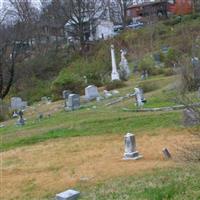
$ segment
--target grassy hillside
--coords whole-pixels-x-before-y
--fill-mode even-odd
[[[107,85],[110,81],[111,64],[110,55],[110,45],[114,43],[115,47],[117,60],[119,64],[120,55],[119,51],[123,48],[128,50],[128,58],[129,64],[132,70],[137,64],[141,70],[145,61],[148,68],[151,64],[156,65],[152,60],[151,55],[155,53],[160,54],[161,59],[164,64],[165,68],[161,69],[150,68],[150,73],[157,74],[171,74],[169,68],[171,67],[172,63],[183,57],[190,56],[193,43],[193,41],[199,34],[200,29],[199,25],[200,19],[199,15],[195,14],[181,17],[175,17],[165,21],[156,23],[139,30],[125,30],[119,35],[107,41],[100,41],[90,46],[90,50],[81,55],[77,52],[74,52],[63,44],[61,48],[56,51],[53,49],[46,53],[40,53],[36,52],[32,58],[19,65],[17,70],[16,81],[10,95],[16,95],[21,96],[31,103],[38,99],[39,101],[42,96],[50,96],[55,99],[61,98],[62,89],[70,89],[75,92],[83,93],[83,90],[86,85],[84,80],[84,76],[87,76],[88,84],[94,84],[98,86]],[[160,49],[164,46],[169,46],[171,50],[168,55],[163,55]]]
[[[48,60],[45,54],[21,65],[27,70],[31,67],[32,80],[27,74],[26,79],[19,79],[20,83],[16,84],[12,94],[20,95],[34,103],[25,111],[24,116],[27,120],[24,126],[15,126],[17,118],[3,122],[4,126],[0,127],[0,155],[1,159],[0,172],[0,199],[7,200],[53,200],[56,194],[71,188],[81,191],[80,200],[200,200],[200,175],[199,160],[194,161],[190,160],[191,154],[182,151],[191,148],[194,143],[197,148],[191,150],[199,155],[199,137],[192,134],[196,129],[199,133],[200,126],[186,128],[182,125],[183,119],[182,110],[175,111],[143,112],[133,112],[136,108],[134,97],[128,98],[121,102],[108,106],[110,102],[133,92],[134,87],[139,86],[143,88],[147,102],[143,107],[148,108],[173,106],[178,104],[177,99],[178,93],[176,89],[180,82],[180,76],[171,74],[171,60],[181,59],[190,55],[193,39],[200,33],[199,17],[194,15],[181,18],[174,18],[137,31],[127,30],[115,38],[107,41],[101,41],[91,48],[89,52],[83,56],[76,54],[65,58],[65,47],[56,55],[52,54]],[[141,80],[140,74],[132,74],[129,80],[120,85],[119,94],[109,99],[105,99],[99,102],[94,101],[88,102],[81,98],[81,109],[71,112],[64,111],[64,100],[53,102],[49,104],[34,101],[45,95],[51,96],[55,99],[60,98],[62,89],[71,89],[75,92],[82,92],[86,85],[83,76],[87,76],[89,84],[97,84],[101,96],[105,87],[110,84],[110,71],[111,67],[110,54],[110,46],[113,42],[116,48],[117,58],[119,62],[119,49],[128,48],[128,58],[132,71],[136,64],[140,70],[145,66],[150,71],[148,80]],[[136,134],[137,149],[143,156],[142,160],[132,161],[123,161],[124,147],[124,135],[128,132]],[[155,68],[152,54],[157,53],[161,55],[163,68]],[[173,159],[165,160],[162,151],[166,146],[169,150]],[[162,45],[171,47],[168,54],[163,55],[160,49]],[[200,102],[196,90],[189,94],[192,100]],[[189,162],[182,162],[183,153],[189,154]],[[44,118],[40,119],[37,116],[43,112]]]

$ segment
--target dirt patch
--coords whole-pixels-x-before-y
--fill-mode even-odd
[[[173,154],[175,151],[177,145],[181,145],[189,136],[188,134],[176,134],[176,132],[166,130],[166,132],[170,132],[170,134],[163,134],[154,136],[150,136],[143,134],[143,136],[137,136],[137,142],[138,150],[143,154],[144,158],[137,161],[123,161],[122,159],[124,151],[123,135],[107,136],[100,136],[68,138],[49,141],[39,144],[5,152],[0,154],[2,158],[2,167],[1,172],[2,180],[1,185],[2,191],[0,197],[5,200],[18,199],[40,199],[46,196],[57,193],[71,187],[73,187],[77,184],[87,183],[94,183],[98,181],[120,176],[126,176],[157,168],[169,167],[176,164],[172,161],[164,161],[162,154],[162,147],[168,147]]]

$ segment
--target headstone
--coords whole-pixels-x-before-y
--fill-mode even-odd
[[[67,106],[67,110],[72,110],[70,111],[75,110],[80,108],[80,95],[76,94],[70,94],[68,98]]]
[[[64,107],[67,107],[67,103],[69,95],[73,93],[69,90],[64,90],[62,93],[62,94],[64,101]]]
[[[26,108],[28,105],[27,101],[22,101],[21,105],[21,109],[26,109]]]
[[[112,95],[118,95],[120,92],[117,90],[113,90],[111,91]]]
[[[96,99],[97,102],[101,102],[99,101],[104,100],[104,97],[100,96],[99,95]]]
[[[16,110],[21,109],[21,107],[22,99],[19,97],[12,97],[11,100],[11,109]]]
[[[64,90],[62,93],[63,99],[68,99],[68,96],[73,93],[69,90]]]
[[[14,118],[18,117],[18,114],[14,111],[13,115],[11,116]]]
[[[48,102],[48,98],[45,96],[43,97],[41,97],[41,99],[42,103],[46,104]]]
[[[195,125],[200,124],[200,117],[198,113],[196,112],[191,108],[186,108],[188,109],[184,109],[183,114],[183,122],[184,126],[191,126]]]
[[[118,70],[117,72],[117,68],[115,56],[114,45],[111,45],[111,54],[112,66],[111,81],[118,80],[120,80]]]
[[[121,60],[119,65],[120,69],[120,78],[123,80],[128,80],[128,79],[130,76],[130,70],[126,57],[125,59],[126,51],[123,50],[119,51],[121,52]]]
[[[112,97],[112,93],[108,92],[110,91],[105,90],[103,91],[104,95],[105,98],[109,98]]]
[[[12,110],[16,110],[25,109],[27,106],[27,102],[25,101],[21,101],[23,100],[19,97],[12,97],[11,100],[11,108]]]
[[[146,70],[144,70],[142,71],[141,80],[146,80],[148,77],[148,71]]]
[[[80,193],[81,192],[77,191],[71,189],[69,190],[68,190],[64,192],[57,194],[56,195],[56,200],[75,200],[79,197]]]
[[[153,55],[155,61],[158,65],[161,61],[160,56],[161,55],[157,53]]]
[[[130,133],[128,133],[124,136],[125,142],[125,149],[124,158],[122,159],[127,160],[136,160],[142,158],[142,154],[141,156],[137,150],[136,152],[136,144],[135,135]]]
[[[18,113],[19,118],[18,119],[16,125],[20,125],[21,126],[25,125],[25,121],[23,117],[23,112],[21,109]]]
[[[162,151],[165,159],[170,159],[172,157],[168,149],[166,148],[165,147]]]
[[[194,73],[194,77],[195,81],[200,81],[200,61],[198,57],[193,57],[192,60],[193,69]]]
[[[97,87],[93,85],[91,85],[85,88],[85,97],[87,100],[91,100],[96,99],[99,95],[99,93]]]
[[[169,50],[169,47],[167,46],[163,46],[161,49],[162,53],[167,54]]]
[[[43,113],[39,113],[38,116],[38,120],[42,120],[44,117]]]

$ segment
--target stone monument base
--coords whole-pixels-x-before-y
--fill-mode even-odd
[[[140,155],[138,151],[134,151],[136,152],[126,153],[125,152],[124,156],[123,160],[137,160],[143,157],[144,156]]]

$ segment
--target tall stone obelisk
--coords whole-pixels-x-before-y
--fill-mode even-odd
[[[117,68],[115,56],[114,45],[111,45],[111,52],[112,66],[111,80],[113,81],[116,80],[120,80],[118,70],[117,72]]]

